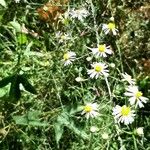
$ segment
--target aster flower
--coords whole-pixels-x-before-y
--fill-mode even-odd
[[[83,21],[84,17],[85,19],[89,14],[89,13],[85,8],[81,8],[81,9],[74,10],[74,9],[70,11],[71,18],[77,18],[78,20]]]
[[[133,110],[131,110],[131,108],[125,105],[121,107],[122,106],[116,105],[113,109],[113,114],[115,119],[119,124],[120,122],[125,124],[126,125],[130,124],[134,121],[134,117],[135,115]]]
[[[98,63],[96,62],[92,64],[91,65],[93,69],[88,70],[87,73],[91,76],[89,77],[94,78],[95,76],[96,80],[100,75],[108,76],[109,74],[108,73],[109,71],[105,68],[109,67],[107,65],[103,63]]]
[[[88,120],[90,117],[92,118],[96,117],[99,113],[98,112],[98,107],[97,103],[87,103],[83,108],[83,110],[81,114],[83,114],[81,115],[85,114],[85,116]]]
[[[59,41],[59,43],[63,43],[63,42],[71,39],[70,35],[67,33],[63,33],[59,31],[60,32],[56,32],[56,36],[55,34],[56,37]]]
[[[124,96],[129,96],[130,97],[129,100],[130,104],[133,105],[135,104],[136,108],[138,105],[140,108],[144,107],[143,103],[146,103],[148,99],[148,98],[141,96],[144,94],[140,91],[139,91],[137,86],[129,86],[126,88],[127,92],[123,93],[126,95]]]
[[[132,79],[130,75],[129,76],[126,72],[121,74],[123,78],[122,81],[126,81],[130,84],[132,85],[135,84],[135,79]]]
[[[66,66],[69,65],[75,60],[76,56],[75,52],[69,51],[70,52],[66,52],[63,56],[64,65]]]
[[[95,57],[99,57],[99,56],[103,57],[107,57],[107,54],[112,54],[112,50],[111,50],[110,46],[106,46],[105,44],[102,44],[100,45],[96,48],[88,48],[93,51],[91,52],[95,55],[97,56]]]
[[[117,31],[115,23],[109,22],[111,23],[105,24],[102,25],[102,29],[105,33],[106,34],[110,33],[111,32],[114,34],[112,35],[117,35],[118,29]]]

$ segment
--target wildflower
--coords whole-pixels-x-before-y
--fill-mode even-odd
[[[143,128],[144,127],[140,127],[135,130],[136,134],[140,136],[144,135]]]
[[[140,91],[139,91],[137,86],[129,86],[126,88],[127,92],[123,93],[126,95],[124,96],[129,96],[130,97],[129,100],[131,105],[134,105],[135,104],[137,108],[137,106],[141,107],[139,108],[144,107],[143,103],[146,103],[148,99],[148,98],[141,96],[144,94]]]
[[[90,129],[91,132],[93,133],[99,131],[99,129],[95,126],[91,126]]]
[[[135,115],[133,110],[131,110],[131,108],[125,105],[121,107],[122,106],[116,105],[113,109],[113,113],[115,120],[119,123],[120,122],[125,124],[126,125],[127,125],[133,122],[134,121],[134,117]]]
[[[111,51],[110,46],[106,46],[105,44],[102,44],[97,47],[99,48],[91,48],[93,54],[97,56],[96,57],[102,56],[100,57],[107,57],[106,53],[107,54],[112,54],[112,49]]]
[[[103,133],[102,136],[103,139],[106,140],[110,137],[109,136],[107,133]]]
[[[75,60],[76,56],[75,52],[69,51],[70,52],[66,52],[63,56],[63,58],[64,64],[65,66],[70,64]]]
[[[121,74],[123,77],[122,81],[126,81],[130,84],[132,85],[135,84],[135,79],[132,79],[130,75],[129,76],[126,72]]]
[[[114,34],[112,35],[117,35],[118,29],[117,31],[115,23],[109,22],[111,23],[105,24],[102,25],[102,29],[105,33],[106,34],[110,33],[111,32]]]
[[[98,107],[97,103],[87,103],[83,108],[83,110],[81,114],[83,114],[81,115],[85,114],[86,118],[89,119],[89,117],[93,118],[97,116],[99,113],[96,111],[98,111]]]
[[[81,8],[81,9],[74,10],[74,9],[70,11],[71,18],[77,18],[78,20],[83,21],[84,17],[85,19],[89,14],[89,13],[85,8]]]
[[[59,43],[63,43],[63,42],[71,39],[70,35],[67,33],[62,33],[59,31],[60,32],[56,32],[56,38],[59,39]]]
[[[105,64],[103,63],[97,63],[97,62],[90,65],[94,68],[87,71],[91,78],[95,78],[94,77],[97,79],[100,75],[108,76],[109,74],[108,73],[109,71],[105,68],[109,67]]]

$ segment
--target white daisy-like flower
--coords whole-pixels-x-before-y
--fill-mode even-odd
[[[84,107],[83,105],[83,110],[81,114],[81,115],[85,114],[85,116],[88,120],[90,117],[92,118],[96,117],[99,113],[98,112],[98,107],[97,103],[87,103]]]
[[[59,31],[60,32],[56,32],[55,36],[59,41],[59,43],[62,43],[66,41],[71,39],[71,36],[67,33],[63,33]]]
[[[81,8],[81,9],[74,10],[74,9],[70,11],[71,18],[77,18],[78,20],[83,21],[85,17],[86,18],[89,14],[89,13],[85,8]]]
[[[106,34],[110,33],[111,32],[114,34],[112,35],[117,35],[118,29],[117,31],[115,23],[109,22],[111,23],[105,24],[102,25],[102,29],[105,33]]]
[[[103,57],[107,57],[107,54],[112,54],[112,50],[111,50],[110,46],[106,46],[105,44],[100,44],[100,46],[99,44],[97,48],[90,48],[90,50],[92,50],[93,55],[96,55],[96,57],[100,57],[98,56]]]
[[[143,103],[146,103],[148,99],[148,98],[141,96],[144,94],[140,91],[139,91],[137,86],[130,86],[132,85],[129,86],[125,89],[128,91],[124,93],[124,95],[130,97],[129,100],[130,104],[133,105],[135,104],[135,107],[139,106],[140,108],[144,107]]]
[[[126,73],[123,73],[121,74],[123,78],[122,81],[127,81],[129,84],[134,85],[135,83],[135,79],[131,79],[133,78],[125,72]]]
[[[95,76],[96,80],[100,75],[103,75],[107,77],[109,74],[108,73],[109,71],[105,68],[109,67],[107,65],[103,63],[98,63],[96,62],[92,64],[91,65],[93,69],[88,70],[87,73],[91,76],[89,77],[94,78]]]
[[[70,65],[74,60],[75,60],[76,56],[75,52],[70,51],[66,52],[63,56],[64,66]]]
[[[134,115],[135,117],[134,110],[131,110],[131,108],[125,105],[121,107],[122,106],[116,105],[113,109],[113,113],[112,114],[114,115],[115,121],[117,121],[119,124],[120,122],[125,124],[126,125],[131,124],[134,120]]]

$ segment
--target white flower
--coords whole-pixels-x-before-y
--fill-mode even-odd
[[[71,18],[77,18],[78,20],[83,21],[84,17],[85,19],[89,14],[89,13],[85,8],[81,8],[81,9],[74,10],[74,9],[70,11]]]
[[[136,129],[136,133],[140,136],[144,135],[143,128],[144,127],[140,127]]]
[[[102,136],[103,139],[106,140],[110,137],[109,136],[107,133],[103,133]]]
[[[92,64],[90,65],[94,68],[87,71],[87,73],[91,76],[89,77],[94,78],[95,76],[96,80],[100,75],[103,75],[107,77],[109,74],[108,73],[109,71],[105,68],[109,67],[105,64],[103,63],[96,63],[98,62]]]
[[[63,58],[64,64],[65,66],[70,64],[75,60],[76,56],[75,52],[69,51],[70,52],[66,52],[63,56]]]
[[[102,25],[102,29],[105,33],[106,34],[107,34],[111,32],[114,34],[112,35],[117,35],[118,30],[116,29],[115,24],[115,23],[109,22],[111,23],[105,24]]]
[[[137,106],[141,107],[139,108],[144,107],[143,103],[146,103],[148,99],[148,98],[141,96],[144,94],[140,91],[139,91],[137,86],[129,86],[126,88],[127,92],[123,93],[126,95],[124,96],[129,96],[130,97],[129,100],[131,105],[134,105],[134,103],[137,108]]]
[[[121,74],[123,77],[122,81],[126,81],[130,84],[132,85],[135,84],[135,79],[132,79],[130,75],[129,76],[126,72]]]
[[[63,33],[59,31],[60,32],[56,32],[56,38],[59,39],[59,43],[62,43],[66,41],[71,39],[71,36],[67,33]]]
[[[83,114],[81,115],[85,114],[86,118],[89,119],[89,117],[93,118],[97,116],[99,113],[96,111],[98,111],[98,107],[97,103],[87,103],[83,108],[83,110],[81,114]]]
[[[120,122],[125,124],[126,125],[130,124],[134,121],[134,117],[135,115],[133,110],[131,110],[131,108],[125,105],[121,107],[122,106],[116,105],[113,109],[113,113],[115,120],[119,123]]]
[[[112,50],[111,50],[110,46],[106,46],[105,44],[102,44],[100,45],[96,48],[91,48],[89,49],[93,51],[91,52],[95,55],[97,56],[95,57],[99,57],[99,56],[103,57],[107,57],[106,53],[107,54],[112,54]]]
[[[99,129],[95,126],[91,126],[90,129],[91,132],[93,133],[99,131]]]

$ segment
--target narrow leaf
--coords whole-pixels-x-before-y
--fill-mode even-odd
[[[11,81],[11,85],[9,95],[12,100],[19,100],[21,96],[21,92],[19,86],[20,83],[19,82],[18,76],[19,77],[18,75],[15,75],[13,79],[13,81]]]
[[[22,84],[26,91],[27,91],[33,94],[37,94],[36,90],[35,89],[29,82],[26,78],[26,77],[22,75],[21,77],[20,75],[20,83],[22,83]]]

